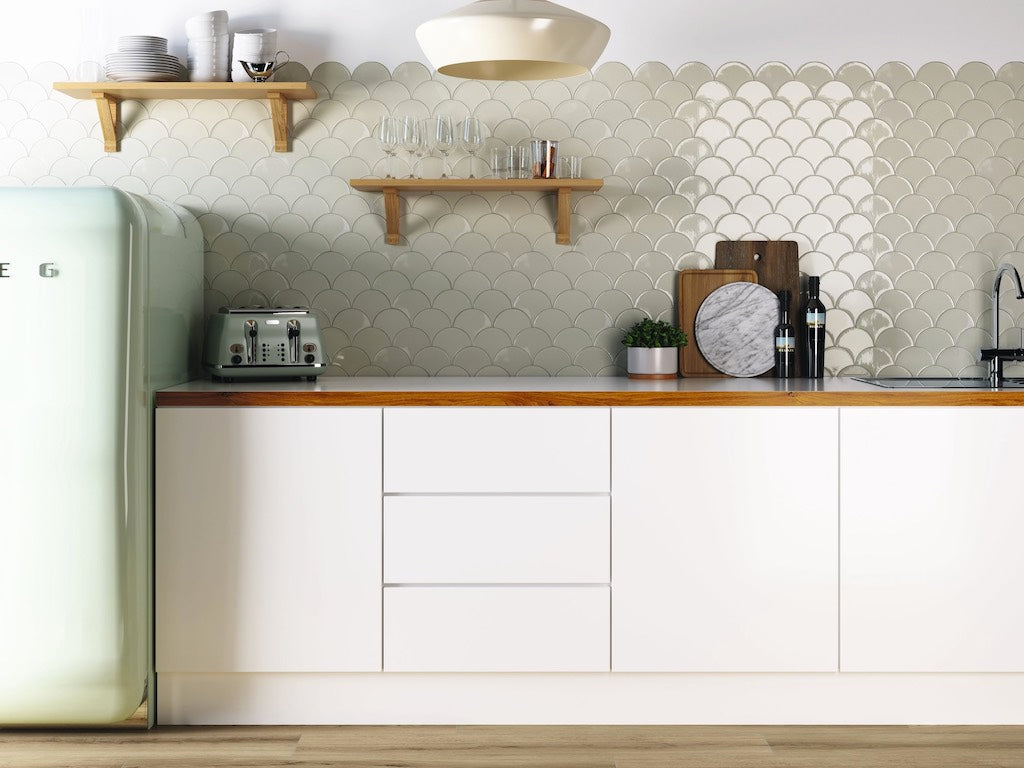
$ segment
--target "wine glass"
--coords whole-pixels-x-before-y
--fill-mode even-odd
[[[455,134],[453,128],[452,120],[450,116],[438,116],[434,119],[431,139],[434,146],[442,156],[442,171],[441,178],[448,178],[448,154],[453,148],[455,144]]]
[[[458,131],[461,147],[466,152],[470,155],[470,169],[469,178],[475,178],[473,171],[473,165],[476,160],[476,153],[482,148],[483,140],[481,125],[479,119],[474,117],[468,117],[459,124]]]
[[[427,119],[420,120],[420,144],[416,154],[419,162],[422,174],[426,168],[422,161],[431,156],[433,148],[432,142],[431,121]]]
[[[385,178],[394,178],[392,173],[393,159],[396,155],[400,137],[398,120],[393,117],[382,117],[374,131],[374,136],[378,144],[387,157],[387,166]]]
[[[422,139],[419,120],[415,117],[411,116],[406,116],[400,119],[400,148],[409,154],[409,164],[410,174],[405,178],[415,178],[414,156],[420,146]]]

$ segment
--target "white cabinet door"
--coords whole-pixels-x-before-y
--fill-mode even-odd
[[[176,408],[158,408],[156,460],[156,664],[158,672],[244,672],[365,671],[381,669],[382,596],[381,571],[381,410],[368,408]]]
[[[970,672],[1024,672],[1024,496],[1020,488],[1024,434],[1024,411],[1016,408],[883,408],[843,408],[841,418],[842,631],[840,668],[845,671]]]
[[[837,668],[838,618],[837,408],[613,408],[612,670],[620,671],[833,671]]]

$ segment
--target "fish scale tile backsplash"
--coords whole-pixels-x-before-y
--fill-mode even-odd
[[[990,343],[990,284],[998,262],[1024,263],[1024,62],[1002,66],[928,64],[916,71],[896,61],[873,70],[856,62],[841,67],[727,64],[714,72],[698,62],[682,66],[602,64],[591,76],[537,83],[464,81],[433,74],[422,64],[344,66],[330,61],[309,72],[292,63],[281,78],[312,81],[321,98],[293,104],[293,152],[273,153],[270,113],[260,101],[159,101],[124,104],[122,152],[104,154],[94,104],[53,93],[49,85],[70,75],[58,65],[0,64],[0,185],[111,185],[177,202],[199,216],[206,240],[206,306],[211,312],[223,304],[309,304],[319,313],[336,375],[597,375],[623,372],[622,329],[643,312],[673,320],[675,270],[711,266],[718,239],[793,239],[799,242],[802,272],[819,275],[829,315],[826,366],[831,374],[978,374],[977,350]],[[403,202],[401,246],[385,245],[382,197],[350,190],[349,178],[385,175],[385,158],[370,134],[379,116],[391,114],[477,116],[489,127],[492,142],[513,143],[532,136],[559,139],[561,152],[584,156],[584,176],[604,178],[600,193],[574,195],[571,246],[554,244],[554,197],[537,193],[434,193],[408,196]],[[1024,307],[1007,291],[1003,303],[1003,343],[1018,344]],[[469,175],[470,158],[455,154],[455,174]],[[395,168],[408,172],[401,152]]]

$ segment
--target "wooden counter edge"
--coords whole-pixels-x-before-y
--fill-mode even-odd
[[[156,394],[156,406],[163,407],[247,406],[252,407],[314,406],[635,406],[695,407],[706,406],[1024,406],[1024,391],[951,390],[909,391],[880,390],[876,392],[826,392],[804,391],[778,392],[699,392],[659,391],[641,392],[520,391],[430,391],[285,391],[277,392],[230,390],[217,392],[179,391],[163,391]]]

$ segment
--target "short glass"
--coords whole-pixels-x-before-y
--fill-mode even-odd
[[[582,158],[577,155],[563,155],[559,161],[559,178],[576,179],[582,178]]]

